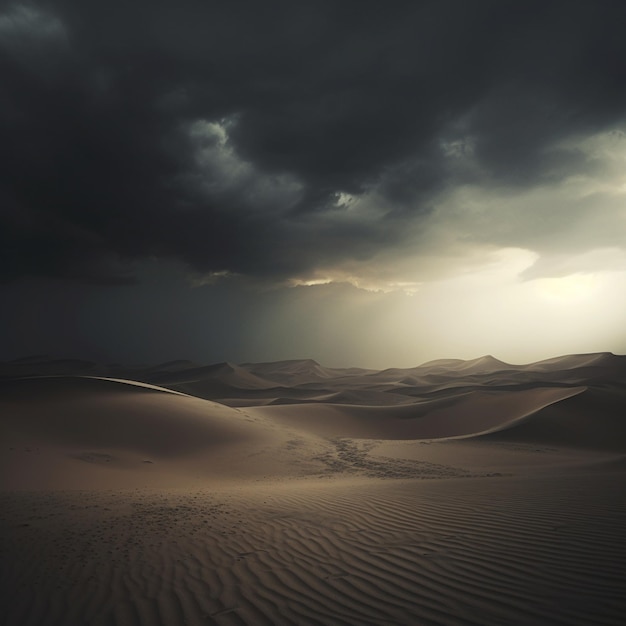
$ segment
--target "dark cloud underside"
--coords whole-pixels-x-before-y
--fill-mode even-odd
[[[430,213],[437,194],[461,184],[530,188],[594,166],[574,151],[553,149],[564,140],[612,128],[622,122],[626,112],[626,5],[620,2],[313,2],[308,3],[96,2],[60,1],[3,4],[0,10],[0,242],[3,280],[29,274],[72,278],[92,282],[129,282],[129,261],[152,257],[182,261],[198,272],[227,272],[282,279],[346,261],[366,260],[384,248],[402,244],[408,228]],[[341,203],[339,194],[376,199],[377,210],[372,213]],[[473,167],[459,167],[449,154],[467,149]]]

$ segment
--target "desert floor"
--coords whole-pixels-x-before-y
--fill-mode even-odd
[[[138,368],[106,367],[78,361],[23,360],[0,365],[0,624],[12,625],[353,624],[599,625],[624,623],[626,592],[626,358],[609,354],[570,355],[530,365],[509,365],[487,356],[473,361],[440,360],[410,369],[373,370],[325,368],[312,361],[202,366],[183,361]]]

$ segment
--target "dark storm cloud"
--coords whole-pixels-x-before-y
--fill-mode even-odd
[[[26,274],[59,276],[97,282],[126,282],[132,279],[126,262],[147,257],[179,259],[198,272],[226,272],[284,278],[347,260],[368,258],[381,248],[400,243],[407,225],[430,211],[434,194],[463,181],[526,187],[591,166],[578,153],[547,150],[562,139],[609,128],[624,117],[626,109],[626,46],[621,32],[626,6],[619,2],[323,2],[96,2],[61,1],[4,4],[0,10],[0,177],[2,276],[5,280]],[[365,216],[338,195],[376,196],[379,212]],[[475,167],[462,168],[452,156],[467,151]]]

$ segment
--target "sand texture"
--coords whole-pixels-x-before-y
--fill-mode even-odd
[[[408,369],[369,370],[327,368],[311,360],[205,366],[183,361],[134,368],[35,358],[0,364],[0,624],[5,625],[314,625],[534,625],[623,625],[626,605],[626,358],[610,354],[569,355],[529,365],[510,365],[488,356],[471,361],[441,360]]]

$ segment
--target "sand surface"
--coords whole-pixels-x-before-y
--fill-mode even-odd
[[[133,368],[37,358],[0,364],[0,624],[20,625],[393,624],[563,624],[624,624],[626,601],[626,356],[594,354],[565,356],[529,365],[510,365],[488,356],[471,361],[443,360],[408,369],[371,370],[327,368],[309,360],[272,363],[204,366],[183,361]]]

